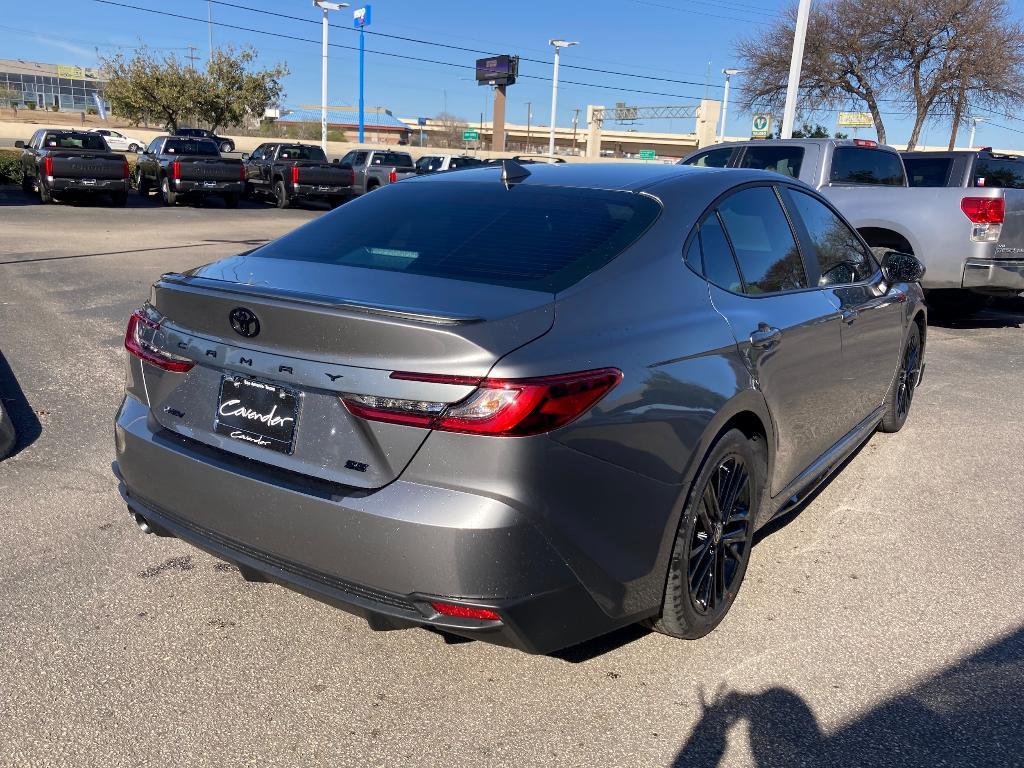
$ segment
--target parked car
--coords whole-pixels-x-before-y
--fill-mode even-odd
[[[335,163],[347,165],[353,169],[355,176],[353,191],[355,195],[360,195],[417,174],[412,158],[408,153],[385,150],[352,150]]]
[[[961,209],[973,223],[986,244],[972,249],[963,261],[962,287],[972,291],[978,304],[988,295],[1011,296],[1024,292],[1024,249],[1018,221],[1024,211],[1024,156],[995,153],[989,148],[979,150],[935,152],[901,152],[911,187],[1000,190],[995,198],[976,198],[973,191],[961,199]]]
[[[486,164],[486,160],[464,155],[429,155],[420,157],[415,163],[415,169],[417,174],[437,172],[480,166]]]
[[[298,200],[317,199],[326,201],[333,208],[351,199],[355,173],[351,167],[330,163],[321,148],[317,146],[283,142],[262,144],[248,157],[243,154],[246,176],[246,195],[267,197],[274,200],[279,208],[285,208]]]
[[[1024,199],[994,187],[952,188],[943,190],[908,188],[903,163],[897,151],[869,140],[802,139],[737,142],[713,146],[682,159],[681,164],[698,166],[765,169],[805,181],[829,198],[872,246],[880,251],[893,250],[917,255],[928,267],[922,283],[931,305],[946,312],[968,314],[983,306],[989,294],[1021,291],[1020,269],[1024,240]]]
[[[424,625],[533,652],[551,651],[641,620],[675,637],[696,638],[712,630],[728,612],[744,577],[756,529],[799,504],[877,430],[896,432],[905,423],[924,364],[926,317],[917,258],[892,252],[880,260],[828,201],[803,183],[765,172],[716,173],[673,165],[495,166],[422,176],[366,196],[253,251],[156,281],[149,301],[128,320],[126,393],[115,422],[116,469],[123,497],[144,530],[174,534],[238,565],[247,577],[287,583],[365,617],[375,629]]]
[[[107,194],[115,207],[126,205],[130,170],[124,155],[112,153],[102,136],[86,131],[57,128],[44,128],[36,131],[28,143],[17,141],[14,146],[23,149],[21,160],[22,188],[25,192],[38,194],[41,203],[50,203],[57,197],[67,195],[86,195]]]
[[[193,128],[179,128],[172,135],[197,139],[207,139],[215,142],[219,150],[226,153],[235,151],[235,144],[233,140],[229,138],[216,135],[214,132],[205,129]]]
[[[93,128],[88,131],[102,135],[110,149],[117,151],[125,151],[133,153],[140,153],[147,143],[138,139],[127,136],[120,132],[111,129],[101,128]]]
[[[135,184],[138,195],[148,198],[153,190],[157,191],[165,205],[172,206],[182,197],[203,201],[210,196],[220,197],[228,209],[237,207],[246,179],[246,171],[240,159],[222,157],[215,143],[207,139],[192,139],[175,136],[160,136],[153,140],[136,162]]]

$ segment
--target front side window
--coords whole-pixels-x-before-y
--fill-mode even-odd
[[[752,146],[747,148],[739,167],[760,170],[766,170],[778,173],[793,178],[799,178],[800,169],[804,155],[804,148],[799,146],[769,146]]]
[[[47,133],[44,139],[43,146],[47,148],[72,149],[81,149],[99,151],[107,151],[107,146],[103,138],[95,133],[76,133]]]
[[[732,147],[725,147],[708,151],[682,161],[681,164],[699,167],[706,167],[723,168],[727,167],[734,151]]]
[[[898,154],[894,152],[880,149],[854,146],[839,146],[834,150],[829,182],[839,184],[903,186],[905,181],[903,164]]]
[[[802,260],[789,223],[774,190],[769,187],[752,187],[740,191],[730,196],[720,205],[719,212],[732,245],[745,283],[745,293],[756,295],[807,288],[808,283]]]
[[[979,157],[976,162],[973,175],[975,187],[990,187],[1020,189],[1024,189],[1024,161],[1015,159],[1006,159],[984,158]]]
[[[202,139],[171,138],[167,139],[163,149],[164,153],[178,155],[191,155],[217,157],[220,154],[216,144],[211,141]]]
[[[873,265],[858,237],[832,210],[812,196],[797,190],[790,190],[790,195],[797,213],[805,226],[813,247],[813,254],[816,258],[820,269],[819,286],[834,286],[856,283],[868,279],[873,271]]]

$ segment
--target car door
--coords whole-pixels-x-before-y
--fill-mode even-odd
[[[772,496],[779,493],[848,432],[846,412],[836,386],[842,375],[842,348],[839,314],[827,295],[811,286],[800,249],[775,188],[769,184],[744,187],[721,200],[700,226],[702,269],[710,284],[712,302],[729,323],[753,381],[766,400],[774,422],[776,438],[774,471],[771,483]]]
[[[269,145],[264,144],[257,147],[250,156],[246,164],[246,177],[250,185],[259,189],[264,189],[265,183],[264,167],[266,163],[266,158],[270,150]]]
[[[903,288],[886,283],[870,251],[857,234],[829,204],[808,191],[788,186],[782,192],[808,258],[811,277],[835,304],[842,317],[843,379],[840,384],[844,399],[854,411],[858,422],[870,416],[882,403],[898,367],[904,332],[906,292]]]
[[[161,139],[157,138],[150,143],[142,156],[138,158],[137,163],[141,176],[155,185],[158,181],[157,164],[157,153],[160,147]]]
[[[103,135],[111,149],[118,150],[127,150],[128,142],[124,136],[114,131],[108,131]]]

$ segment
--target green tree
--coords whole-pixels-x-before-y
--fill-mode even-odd
[[[136,123],[154,116],[162,121],[170,132],[176,131],[181,121],[196,114],[200,96],[204,88],[203,75],[182,63],[173,52],[159,59],[146,46],[137,49],[130,57],[120,53],[102,60],[101,65],[108,80],[105,93],[113,112]]]
[[[22,93],[20,89],[14,89],[13,87],[2,84],[0,84],[0,105],[9,106],[20,100]]]
[[[256,49],[248,48],[237,51],[231,46],[215,50],[208,64],[204,79],[204,87],[197,100],[196,115],[214,131],[223,126],[243,124],[247,117],[261,118],[267,108],[280,102],[283,95],[281,80],[289,71],[286,65],[278,64],[267,70],[253,69],[257,56]]]

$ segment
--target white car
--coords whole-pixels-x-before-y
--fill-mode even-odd
[[[420,157],[415,164],[417,174],[422,174],[485,165],[485,160],[465,155],[445,155],[432,155]]]
[[[130,137],[111,129],[96,128],[89,130],[103,136],[111,149],[118,151],[125,151],[135,153],[140,153],[147,144],[141,140]]]

